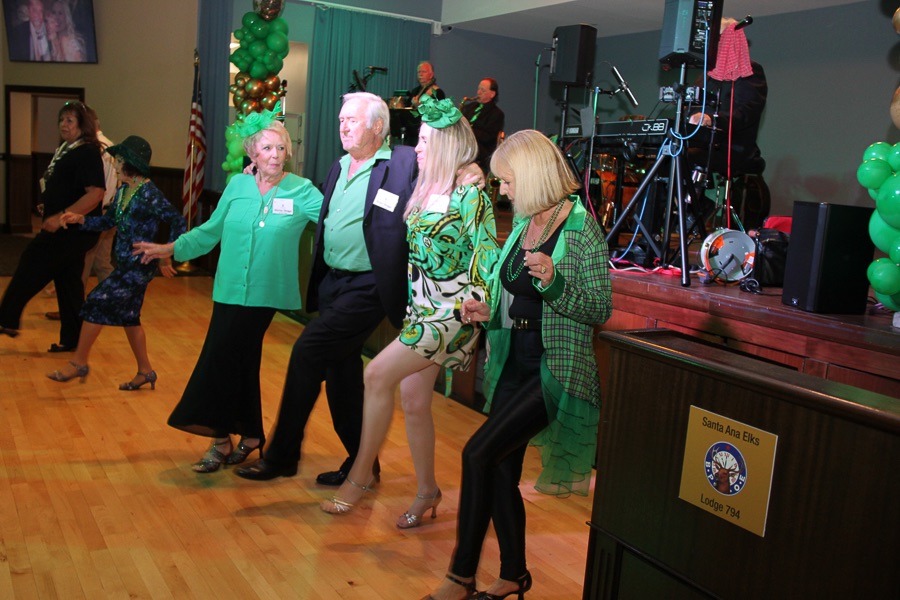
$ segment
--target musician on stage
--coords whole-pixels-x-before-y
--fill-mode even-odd
[[[410,90],[407,100],[407,105],[415,108],[419,105],[420,98],[425,95],[431,96],[436,100],[443,100],[446,96],[443,90],[437,86],[433,68],[430,62],[423,61],[418,64],[417,73],[418,85]]]
[[[478,144],[478,153],[476,162],[487,175],[489,171],[490,157],[497,146],[500,133],[504,130],[505,116],[503,112],[497,105],[499,97],[499,86],[495,79],[489,77],[481,80],[476,91],[477,102],[469,102],[463,105],[461,111],[471,125]]]
[[[738,176],[757,176],[741,183],[746,189],[741,195],[739,211],[747,228],[759,227],[769,211],[770,200],[767,186],[761,176],[766,165],[756,141],[767,97],[767,84],[763,66],[750,60],[748,43],[744,31],[735,27],[738,23],[734,18],[723,18],[720,25],[721,32],[715,68],[708,72],[707,87],[708,97],[718,97],[717,118],[713,120],[714,107],[707,106],[706,114],[698,108],[689,118],[690,123],[714,128],[712,147],[708,138],[689,148],[688,159],[694,168],[701,168],[709,174],[715,173],[732,180]],[[703,197],[702,188],[696,196]]]

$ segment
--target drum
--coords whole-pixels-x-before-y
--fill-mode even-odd
[[[712,279],[724,283],[735,283],[747,277],[752,271],[755,255],[755,243],[747,234],[739,231],[726,229],[719,229],[708,236],[701,245],[700,256],[703,267]]]

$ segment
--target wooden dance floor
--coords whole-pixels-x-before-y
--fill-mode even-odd
[[[437,586],[447,568],[454,542],[462,446],[485,417],[435,393],[433,409],[437,426],[437,472],[445,496],[436,520],[416,529],[401,531],[393,523],[408,507],[417,491],[399,405],[381,457],[382,483],[354,514],[335,518],[317,507],[333,490],[314,484],[315,474],[338,467],[345,455],[332,428],[323,393],[309,423],[298,476],[254,483],[234,476],[231,468],[208,475],[193,474],[189,466],[204,452],[207,441],[167,427],[166,418],[181,394],[202,345],[211,309],[212,280],[206,276],[154,280],[149,287],[143,313],[151,358],[159,377],[156,391],[122,392],[116,386],[134,376],[135,364],[123,331],[105,328],[93,350],[87,382],[57,383],[44,376],[69,360],[69,354],[47,354],[47,347],[58,340],[58,324],[44,319],[44,312],[57,309],[55,299],[41,293],[27,306],[18,338],[0,337],[0,598],[31,599],[237,598],[368,599],[419,598]],[[532,486],[540,467],[536,450],[528,449],[522,484],[528,518],[528,564],[535,581],[529,600],[581,598],[588,538],[591,498],[556,498],[537,493]],[[303,326],[278,314],[266,337],[261,374],[264,418],[268,429],[275,418],[290,349]],[[498,575],[499,559],[495,538],[488,537],[478,578],[482,590]],[[8,285],[9,277],[0,278],[0,292]]]

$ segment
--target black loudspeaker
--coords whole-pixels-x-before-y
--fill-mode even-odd
[[[550,67],[550,77],[551,81],[572,85],[590,85],[592,78],[595,60],[596,49],[597,29],[591,25],[580,24],[561,27],[557,27],[554,32],[552,44],[553,49]]]
[[[707,70],[712,70],[716,63],[722,13],[722,0],[666,0],[659,56],[660,62],[674,66],[685,64],[692,67],[703,67],[704,57],[707,52],[707,28],[708,30],[708,47]]]
[[[863,314],[866,308],[869,285],[866,269],[874,257],[874,246],[868,233],[868,225],[873,211],[872,207],[838,205],[826,203],[795,202],[785,270],[782,303],[812,312],[834,314]]]

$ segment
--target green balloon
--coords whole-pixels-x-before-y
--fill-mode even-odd
[[[235,138],[227,141],[228,152],[232,155],[237,156],[243,153],[243,141],[239,138]]]
[[[885,142],[876,142],[867,147],[863,155],[863,161],[870,159],[875,158],[886,160],[893,146]]]
[[[894,263],[888,258],[879,258],[870,264],[867,270],[867,276],[873,289],[877,292],[890,296],[900,293],[900,266]]]
[[[244,27],[248,29],[252,29],[253,25],[261,20],[259,16],[254,12],[251,11],[246,13],[242,17],[242,23]]]
[[[876,291],[875,295],[877,300],[890,310],[896,311],[900,311],[900,294],[889,296],[882,294]]]
[[[893,175],[880,187],[876,201],[876,208],[878,213],[885,222],[892,227],[900,229],[900,175]]]
[[[289,28],[287,23],[284,18],[279,17],[269,22],[270,31],[275,31],[284,35],[287,36],[289,32]]]
[[[858,168],[857,175],[858,182],[864,187],[870,189],[875,189],[880,188],[885,181],[892,176],[893,172],[889,164],[886,160],[879,158],[870,158],[863,161]]]
[[[893,145],[886,158],[891,167],[894,172],[900,172],[900,143],[898,143]]]
[[[877,189],[868,189],[867,191],[869,195],[873,200],[877,200],[878,192],[880,191]]]
[[[280,52],[289,46],[289,42],[287,36],[282,33],[274,32],[270,32],[266,40],[268,48],[276,52]]]
[[[255,59],[263,59],[263,58],[268,50],[266,43],[262,40],[254,40],[250,45],[249,50],[249,54]]]
[[[889,248],[888,255],[891,261],[896,264],[900,265],[900,236],[891,243]]]
[[[256,79],[265,79],[269,72],[268,68],[266,66],[263,62],[259,60],[255,60],[252,64],[249,69],[241,69],[244,70],[248,70],[249,74]]]
[[[264,20],[259,20],[255,25],[250,28],[253,34],[256,38],[260,40],[264,40],[268,37],[270,29],[269,23]]]
[[[238,40],[242,40],[244,37],[244,29],[242,28],[238,29],[233,32],[234,37]]]
[[[874,211],[870,219],[869,228],[869,235],[875,246],[885,254],[889,254],[891,248],[900,238],[900,229],[896,229],[887,224],[881,217],[877,211]]]
[[[266,65],[270,72],[276,74],[280,72],[283,67],[283,61],[276,56],[274,58],[266,62]]]

